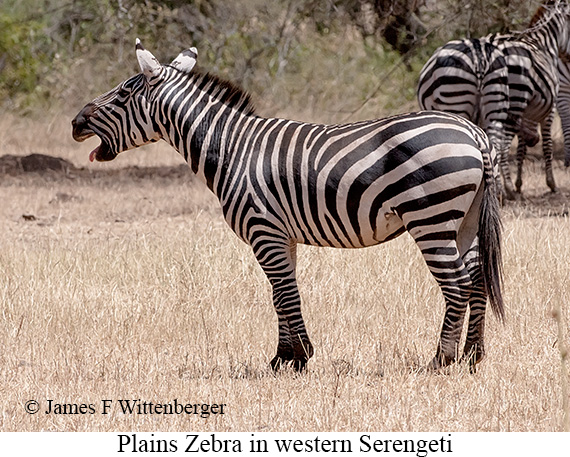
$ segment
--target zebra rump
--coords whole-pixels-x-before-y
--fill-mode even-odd
[[[566,1],[550,0],[545,2],[537,9],[526,30],[507,34],[495,34],[480,38],[473,38],[449,42],[436,51],[421,70],[418,85],[418,101],[421,108],[441,110],[459,114],[481,126],[489,136],[498,152],[507,198],[516,198],[515,188],[511,180],[508,159],[510,145],[515,135],[519,135],[519,147],[517,151],[517,169],[516,192],[520,192],[522,184],[522,163],[527,145],[536,144],[539,138],[537,128],[539,123],[543,134],[543,149],[545,160],[546,183],[553,192],[557,190],[552,171],[552,145],[550,131],[559,84],[564,69],[558,57],[570,53],[570,5]],[[558,103],[564,110],[565,97],[559,97]]]
[[[459,115],[437,112],[406,113],[388,118],[341,125],[322,125],[258,116],[248,94],[232,84],[194,69],[198,52],[193,48],[182,52],[170,65],[162,65],[137,40],[136,53],[142,71],[86,105],[72,121],[74,138],[79,142],[97,134],[102,143],[90,153],[90,160],[113,160],[120,152],[160,140],[168,142],[184,157],[193,171],[219,199],[226,221],[235,234],[249,245],[272,286],[279,333],[276,356],[270,361],[273,370],[288,364],[301,371],[314,351],[304,323],[296,277],[296,248],[299,243],[320,246],[358,248],[376,245],[392,239],[407,231],[417,244],[445,299],[445,314],[436,353],[429,366],[435,370],[460,358],[468,359],[472,370],[484,355],[484,327],[487,298],[498,317],[504,315],[501,287],[501,236],[496,184],[498,173],[496,153],[484,131]],[[462,354],[459,348],[464,318],[469,314],[469,323]]]

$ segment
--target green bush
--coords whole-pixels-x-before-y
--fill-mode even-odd
[[[136,36],[163,62],[168,62],[183,48],[197,46],[199,53],[199,65],[241,85],[260,99],[269,112],[279,112],[286,108],[314,113],[327,111],[350,112],[367,100],[375,105],[369,112],[394,111],[413,103],[418,72],[435,48],[450,39],[508,29],[523,29],[537,5],[534,0],[486,0],[425,2],[421,0],[332,0],[325,2],[314,0],[206,0],[4,0],[0,12],[0,104],[9,108],[29,111],[57,103],[76,107],[139,70],[133,52]],[[413,43],[388,44],[383,33],[384,28],[398,23],[403,15],[411,14],[411,23],[401,30],[400,36],[414,39]]]

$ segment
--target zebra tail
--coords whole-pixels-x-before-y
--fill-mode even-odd
[[[501,243],[502,224],[500,218],[500,212],[496,182],[492,157],[493,151],[493,145],[481,149],[483,155],[484,169],[484,191],[479,220],[478,236],[479,240],[479,259],[485,288],[492,310],[500,320],[504,321],[505,315],[503,299],[501,290],[503,282]]]

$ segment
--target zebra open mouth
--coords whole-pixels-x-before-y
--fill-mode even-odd
[[[90,124],[89,120],[93,113],[93,106],[89,103],[72,121],[72,136],[76,141],[81,142],[96,135],[100,138],[101,144],[89,153],[89,159],[92,163],[95,159],[100,162],[113,160],[118,154],[112,150],[105,136],[97,131],[98,129]]]
[[[98,146],[90,152],[89,157],[90,162],[96,161],[100,161],[100,162],[113,160],[117,155],[117,153],[113,152],[106,141],[103,136],[98,135],[101,141],[100,145]],[[74,126],[73,137],[76,141],[81,142],[96,135],[90,128],[79,128]]]
[[[100,162],[112,160],[118,155],[111,150],[105,141],[101,137],[101,144],[89,153],[89,159],[91,163],[95,160]]]

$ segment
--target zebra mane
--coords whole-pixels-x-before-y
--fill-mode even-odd
[[[566,0],[549,0],[542,3],[537,9],[531,19],[526,29],[519,31],[510,33],[509,40],[516,40],[530,36],[536,31],[542,29],[554,16],[558,11],[559,13],[562,6],[568,8],[569,5]]]
[[[249,93],[235,84],[208,72],[202,72],[199,70],[194,70],[191,74],[199,88],[205,91],[218,101],[247,115],[255,114],[255,108]]]
[[[553,12],[558,9],[561,5],[565,3],[558,0],[548,0],[541,4],[536,11],[532,17],[529,24],[529,28],[540,27],[543,23],[548,21],[552,17],[547,14],[549,12]]]

